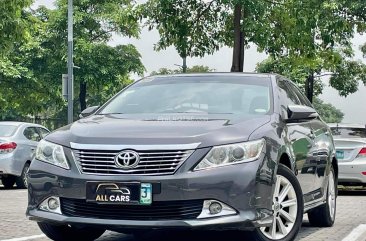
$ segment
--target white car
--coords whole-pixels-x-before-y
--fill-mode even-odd
[[[50,132],[46,128],[40,125],[30,123],[18,122],[0,122],[0,179],[5,188],[12,188],[16,182],[18,188],[27,188],[28,185],[26,176],[36,148],[39,141],[45,137]]]
[[[343,185],[352,186],[366,186],[366,125],[350,124],[329,124],[333,134],[336,150],[336,156],[338,160],[339,170],[339,184]]]

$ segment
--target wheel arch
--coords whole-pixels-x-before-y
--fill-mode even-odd
[[[285,166],[290,169],[290,170],[294,172],[295,171],[295,167],[294,163],[291,158],[289,154],[287,152],[283,152],[279,155],[278,160],[278,164],[281,164]]]

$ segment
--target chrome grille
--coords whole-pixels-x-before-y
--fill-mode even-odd
[[[193,150],[147,150],[142,151],[134,150],[139,154],[140,158],[139,164],[134,169],[124,170],[116,166],[115,161],[115,157],[122,151],[87,150],[73,150],[76,162],[81,172],[85,174],[112,175],[167,175],[174,174],[178,168],[193,152]]]

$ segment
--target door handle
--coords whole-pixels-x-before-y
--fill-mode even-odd
[[[311,139],[315,139],[315,135],[312,131],[309,136]]]

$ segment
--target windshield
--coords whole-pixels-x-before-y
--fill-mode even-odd
[[[149,113],[194,113],[217,114],[237,114],[260,115],[265,115],[271,113],[272,99],[270,83],[269,78],[259,77],[248,77],[242,76],[238,77],[216,76],[195,76],[189,77],[186,76],[182,77],[159,77],[143,79],[122,92],[110,101],[98,114],[108,114],[117,113],[126,114]]]
[[[7,137],[12,136],[17,128],[17,126],[9,125],[0,125],[0,136],[3,137]]]
[[[346,138],[366,138],[366,129],[364,128],[350,128],[338,127],[335,127],[331,128],[333,136],[337,137]]]

